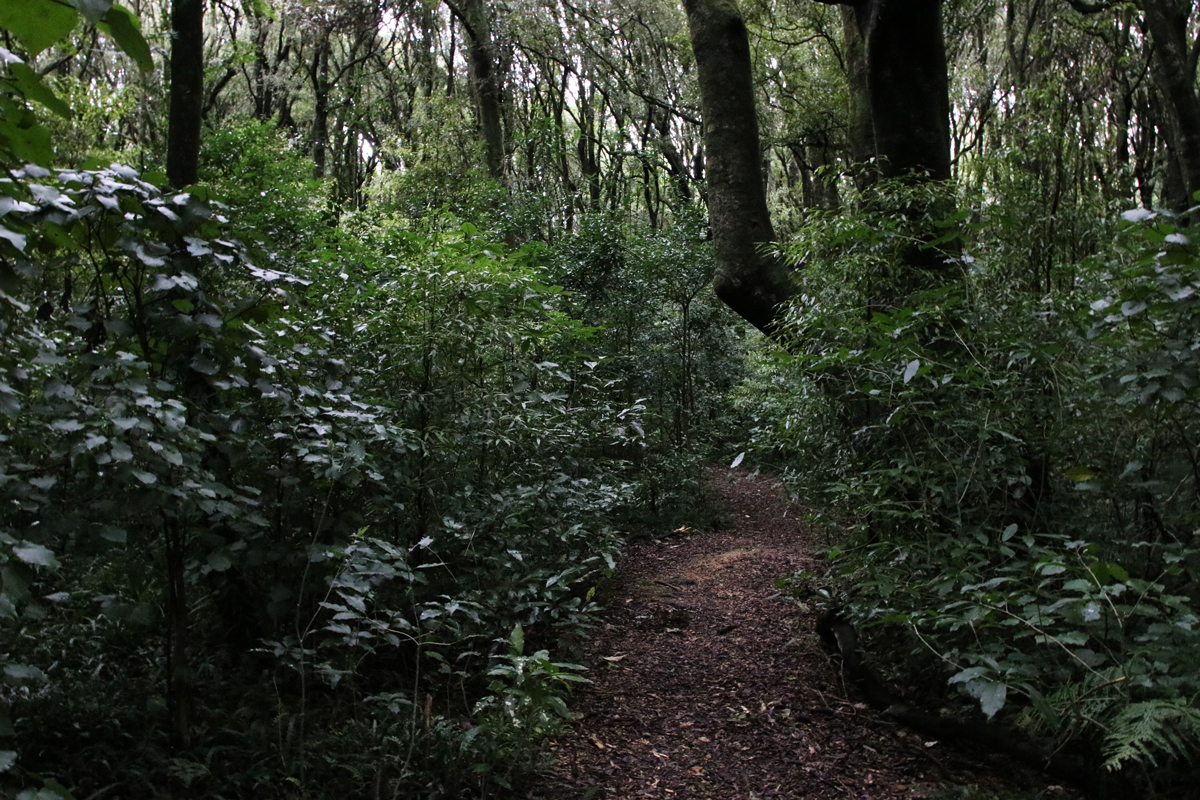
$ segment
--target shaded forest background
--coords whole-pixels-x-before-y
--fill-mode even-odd
[[[763,336],[717,299],[698,65],[684,9],[663,0],[133,2],[6,0],[0,22],[0,524],[0,792],[24,799],[109,796],[482,797],[521,787],[537,770],[541,742],[571,720],[569,689],[587,674],[575,663],[625,538],[646,529],[720,525],[705,489],[706,462],[769,469],[810,506],[829,543],[826,574],[790,576],[780,585],[864,625],[894,677],[930,704],[999,719],[1149,797],[1189,791],[1199,736],[1200,265],[1188,214],[1200,185],[1199,23],[1192,2],[1087,3],[1040,0],[926,2],[945,42],[945,164],[922,176],[889,164],[869,92],[881,72],[861,28],[864,8],[800,0],[688,3],[730,11],[748,30],[761,176],[772,233],[756,252],[787,270],[789,300]]]

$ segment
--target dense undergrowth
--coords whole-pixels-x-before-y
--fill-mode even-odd
[[[596,597],[629,524],[664,518],[683,525],[712,516],[699,490],[703,444],[717,427],[720,390],[739,381],[741,368],[730,315],[704,293],[712,263],[693,221],[639,233],[599,213],[558,244],[513,244],[512,215],[495,213],[503,193],[479,177],[480,208],[430,206],[427,185],[390,187],[367,211],[332,217],[307,161],[275,133],[249,122],[207,142],[203,184],[183,193],[163,189],[161,177],[118,165],[57,171],[26,163],[47,155],[5,138],[0,237],[0,442],[0,665],[0,793],[32,798],[104,795],[247,797],[487,796],[525,780],[538,767],[540,743],[571,715],[564,703],[581,667],[551,657],[549,647],[568,655],[593,622]],[[4,82],[10,101],[24,90]]]
[[[790,314],[791,353],[765,355],[760,377],[741,389],[737,400],[752,427],[753,453],[783,470],[786,484],[811,503],[830,540],[828,575],[798,575],[793,584],[868,628],[908,683],[923,687],[927,703],[968,699],[987,717],[998,716],[1101,770],[1169,792],[1191,785],[1200,728],[1198,667],[1200,543],[1197,539],[1197,350],[1197,250],[1183,221],[1165,212],[1127,211],[1113,224],[1098,213],[1086,234],[1096,245],[1088,258],[1058,265],[1031,289],[1023,280],[1018,210],[980,205],[933,225],[961,239],[942,246],[945,263],[932,281],[909,277],[912,294],[881,304],[878,287],[896,285],[893,269],[930,223],[879,208],[933,207],[919,189],[882,186],[871,212],[822,216],[800,231],[788,252],[804,259],[803,294]]]

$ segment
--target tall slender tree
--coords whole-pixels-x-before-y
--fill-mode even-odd
[[[205,8],[205,0],[172,0],[171,13],[170,90],[167,153],[167,175],[172,187],[181,188],[197,181],[204,98],[204,39],[203,24]]]

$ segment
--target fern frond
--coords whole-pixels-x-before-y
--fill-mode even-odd
[[[1165,755],[1170,758],[1190,759],[1200,748],[1200,711],[1182,699],[1164,700],[1160,699],[1130,704],[1112,718],[1105,740],[1105,769],[1117,770],[1127,761],[1148,762],[1153,766],[1158,767],[1158,757]]]

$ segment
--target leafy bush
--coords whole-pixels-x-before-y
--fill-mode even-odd
[[[549,273],[568,290],[563,305],[568,313],[596,327],[597,377],[610,382],[626,404],[641,409],[638,418],[628,420],[632,446],[610,451],[627,465],[626,474],[633,488],[628,518],[665,519],[673,523],[706,526],[718,514],[708,501],[702,462],[730,437],[724,393],[737,384],[742,372],[742,327],[709,290],[714,265],[697,210],[684,207],[672,229],[629,231],[619,218],[598,214],[581,217],[574,235],[562,241],[547,257]]]
[[[53,778],[80,791],[168,782],[180,791],[260,791],[279,778],[339,795],[340,767],[354,764],[397,787],[433,785],[413,764],[469,760],[490,747],[487,727],[467,741],[460,734],[485,686],[495,638],[521,624],[540,638],[582,629],[592,608],[588,589],[610,565],[617,539],[601,518],[626,490],[606,478],[598,453],[638,411],[613,405],[587,353],[592,333],[554,308],[560,294],[525,266],[530,252],[505,253],[466,229],[428,240],[390,227],[377,238],[332,237],[303,278],[256,266],[254,255],[229,235],[229,221],[196,193],[164,193],[127,168],[53,173],[27,166],[6,189],[4,309],[1,493],[8,508],[0,534],[0,623],[6,627],[4,700],[20,749],[5,751],[4,768],[17,785]],[[153,754],[138,765],[100,755],[86,763],[60,757],[62,748],[106,754],[105,727],[130,750]],[[402,725],[394,718],[401,699],[445,725]],[[387,752],[390,773],[372,772],[360,759],[366,741]],[[347,724],[336,709],[366,695],[394,699],[363,704],[362,716]],[[238,686],[276,687],[249,701]],[[113,669],[129,677],[116,683],[97,680]]]
[[[1077,267],[1078,287],[1063,296],[1033,295],[995,280],[984,231],[977,250],[951,261],[939,275],[900,282],[883,273],[916,238],[904,217],[870,213],[821,221],[802,236],[797,252],[807,255],[803,293],[790,319],[796,350],[771,362],[739,395],[740,409],[758,424],[752,446],[783,463],[789,484],[828,509],[822,521],[849,536],[833,550],[826,599],[910,654],[923,670],[939,663],[948,685],[970,697],[988,717],[1002,712],[1061,741],[1092,746],[1110,769],[1138,762],[1160,765],[1187,757],[1197,734],[1197,586],[1200,546],[1193,535],[1197,513],[1194,280],[1198,258],[1186,235],[1168,219],[1145,212],[1128,213],[1113,249]],[[885,285],[911,287],[882,305],[875,275]]]

